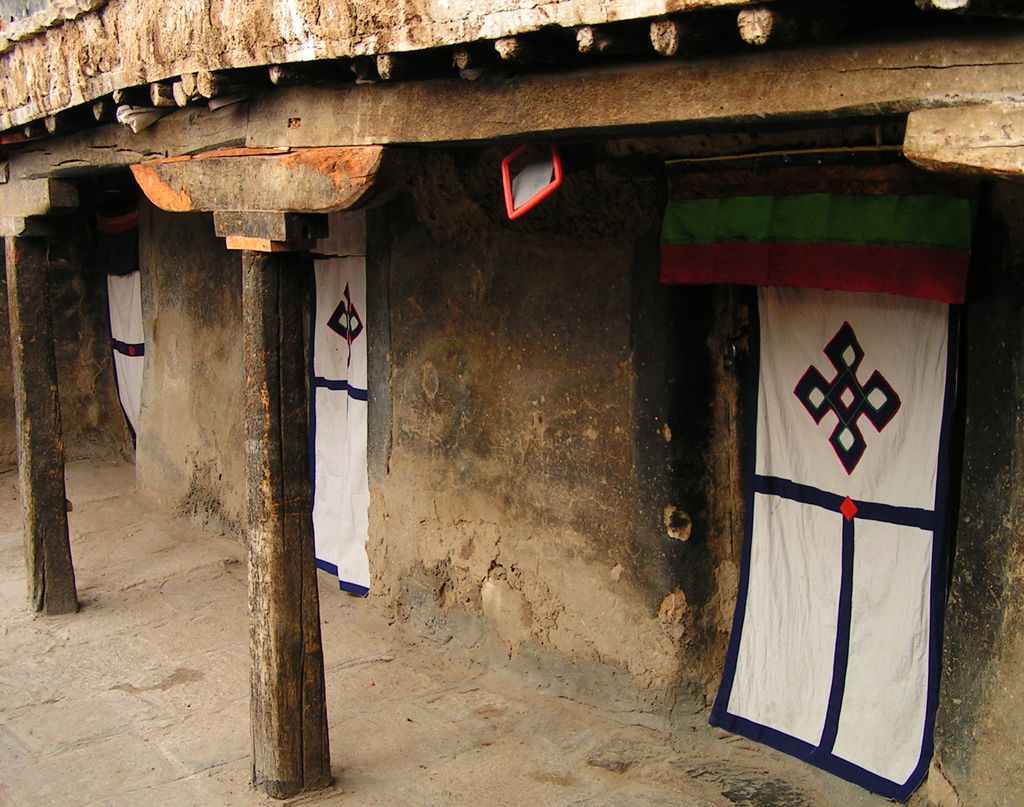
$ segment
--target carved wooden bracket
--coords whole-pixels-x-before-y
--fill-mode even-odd
[[[326,214],[309,214],[241,211],[215,211],[214,216],[215,231],[218,236],[226,238],[226,247],[230,250],[244,250],[264,252],[287,252],[314,249],[316,239],[326,237],[328,233],[328,223]]]
[[[0,217],[7,219],[24,219],[28,217],[72,212],[77,208],[78,202],[77,188],[72,182],[49,178],[31,180],[11,181],[0,184]],[[14,236],[22,233],[7,233]]]
[[[147,161],[131,167],[141,189],[154,205],[170,212],[210,211],[232,211],[326,213],[345,210],[366,204],[383,183],[379,181],[392,153],[381,146],[262,149],[241,148]]]

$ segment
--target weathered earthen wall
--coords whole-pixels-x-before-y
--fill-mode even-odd
[[[945,636],[943,681],[937,730],[937,760],[963,804],[1012,805],[1024,803],[1024,762],[1019,751],[1019,738],[1024,732],[1024,542],[1021,525],[1024,514],[1024,214],[1024,188],[1000,182],[983,198],[968,297],[961,382],[964,393],[963,474]]]
[[[146,354],[137,455],[137,478],[141,489],[220,528],[240,533],[244,502],[244,451],[242,413],[241,282],[239,253],[225,251],[223,240],[215,237],[210,214],[169,214],[143,203],[140,224],[140,250]]]
[[[49,280],[63,429],[67,456],[72,459],[100,454],[118,453],[131,456],[131,440],[117,396],[110,347],[106,275],[95,266],[92,231],[83,213],[59,220],[68,235],[57,247],[67,249],[61,264],[49,267]],[[3,290],[0,306],[0,470],[15,467],[17,461],[9,328],[7,315],[6,274],[0,280]]]
[[[636,305],[654,295],[677,318],[688,312],[672,308],[681,301],[657,284],[661,189],[659,171],[643,166],[587,166],[586,153],[568,153],[566,162],[579,165],[553,199],[516,224],[504,219],[493,153],[431,153],[411,190],[370,221],[370,273],[388,273],[389,345],[371,344],[371,369],[385,354],[390,360],[389,430],[372,427],[382,418],[371,377],[371,453],[388,452],[381,462],[371,456],[371,561],[375,592],[393,597],[415,619],[423,597],[410,596],[409,578],[456,624],[460,613],[482,614],[510,657],[553,653],[590,670],[596,661],[629,671],[656,704],[682,683],[698,682],[698,700],[706,678],[699,657],[709,642],[699,610],[718,590],[707,545],[724,541],[706,515],[704,477],[683,491],[656,460],[657,494],[634,468],[644,433],[691,455],[689,468],[719,439],[682,426],[677,438],[666,437],[664,401],[637,400],[637,373],[653,373],[664,386],[665,363],[682,358],[662,352],[654,370],[637,363],[637,351],[646,351],[637,329]],[[692,401],[696,430],[711,430],[714,378],[705,373],[677,383],[674,391]],[[682,328],[672,349],[687,352],[694,367],[707,363],[708,333]],[[388,228],[389,256],[374,255],[374,223]],[[369,331],[381,328],[371,304]],[[696,311],[707,301],[699,295],[690,298]]]

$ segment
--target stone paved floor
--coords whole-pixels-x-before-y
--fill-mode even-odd
[[[204,530],[131,494],[133,469],[126,465],[84,460],[68,466],[72,540],[82,611],[69,617],[33,618],[26,611],[16,473],[0,474],[0,805],[276,805],[249,788],[246,594],[243,549],[237,540]],[[708,729],[701,718],[671,736],[637,715],[598,711],[502,670],[467,661],[455,646],[425,639],[391,617],[378,602],[347,597],[320,578],[331,742],[336,788],[296,800],[299,804],[446,805],[713,805],[720,807],[866,806],[884,803],[856,788],[744,740]]]

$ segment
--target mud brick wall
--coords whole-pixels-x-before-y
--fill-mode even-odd
[[[211,214],[169,214],[143,203],[140,218],[140,262],[142,270],[142,300],[147,360],[143,386],[137,456],[137,477],[141,490],[185,511],[216,528],[241,535],[244,499],[243,373],[241,335],[241,274],[239,253],[226,251],[223,240],[215,236]]]
[[[370,552],[375,591],[400,601],[409,596],[408,578],[416,578],[443,614],[478,614],[497,635],[507,657],[548,652],[581,663],[601,662],[628,671],[656,705],[683,687],[703,703],[722,653],[735,585],[735,561],[717,571],[741,536],[726,534],[706,498],[716,472],[706,458],[736,437],[714,426],[716,388],[730,382],[711,368],[709,335],[732,326],[722,292],[666,289],[658,283],[658,249],[662,196],[659,167],[588,165],[585,153],[566,156],[581,165],[552,199],[517,223],[505,219],[496,174],[498,151],[432,152],[410,189],[369,219],[371,528]]]

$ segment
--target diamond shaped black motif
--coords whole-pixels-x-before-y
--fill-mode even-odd
[[[795,387],[794,393],[817,424],[830,412],[836,415],[837,423],[829,438],[829,442],[847,473],[853,472],[866,450],[867,444],[859,425],[860,416],[866,417],[878,433],[882,431],[900,409],[900,398],[886,379],[876,369],[863,386],[858,379],[857,372],[865,355],[850,324],[845,321],[823,350],[836,372],[830,382],[813,365],[809,366]]]

